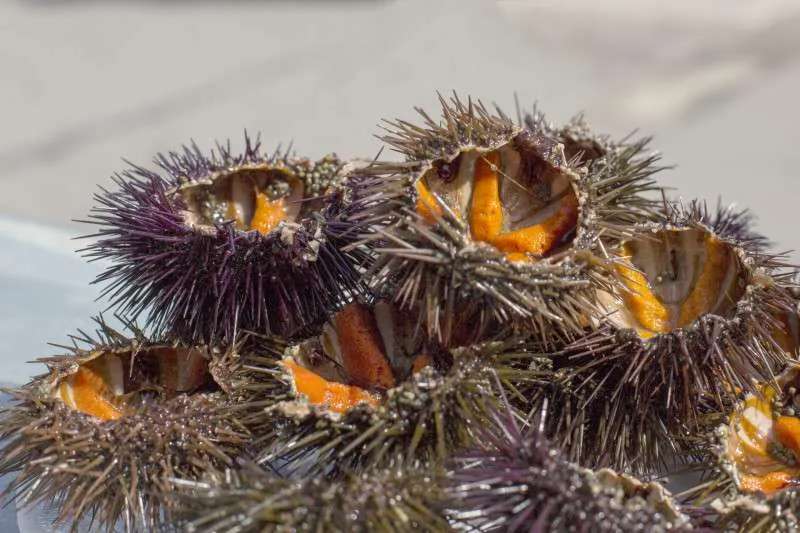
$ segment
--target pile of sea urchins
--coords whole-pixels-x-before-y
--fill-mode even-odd
[[[663,169],[643,138],[618,140],[591,132],[581,117],[557,127],[535,112],[515,121],[500,111],[456,96],[442,100],[439,119],[419,110],[422,122],[386,121],[381,139],[403,160],[342,161],[332,154],[314,162],[284,151],[265,152],[258,139],[245,135],[242,152],[222,143],[208,154],[193,145],[157,156],[153,168],[135,166],[113,177],[113,187],[101,189],[87,221],[95,227],[84,255],[108,265],[98,279],[124,327],[113,327],[99,316],[96,335],[77,334],[63,355],[42,359],[48,372],[14,391],[0,418],[0,474],[16,473],[5,494],[19,505],[50,506],[66,528],[139,531],[624,531],[709,530],[784,531],[800,527],[800,390],[798,295],[793,271],[752,228],[747,212],[665,200],[653,176]],[[674,497],[656,480],[677,471],[695,471],[696,485]]]

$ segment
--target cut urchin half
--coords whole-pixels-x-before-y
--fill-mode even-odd
[[[441,497],[434,472],[401,468],[380,469],[362,474],[350,473],[341,480],[330,481],[322,477],[312,477],[301,480],[290,480],[248,465],[240,470],[231,470],[216,479],[198,480],[176,480],[175,485],[179,493],[181,525],[189,532],[220,532],[245,533],[267,531],[333,532],[345,531],[364,532],[451,531],[437,504]]]
[[[750,232],[746,215],[731,209],[719,209],[716,215],[710,215],[703,204],[695,202],[686,207],[669,205],[668,223],[643,226],[637,238],[625,241],[619,247],[616,268],[620,282],[615,292],[599,295],[608,313],[597,330],[572,344],[554,360],[557,367],[572,375],[574,382],[603,381],[603,387],[592,392],[620,416],[631,416],[627,409],[619,409],[617,404],[636,397],[639,419],[652,412],[668,428],[691,427],[706,407],[724,408],[742,390],[752,390],[754,381],[771,381],[790,359],[772,333],[782,327],[779,317],[794,310],[791,275],[783,269],[782,258],[763,252],[763,240]]]
[[[171,477],[199,478],[202,474],[230,467],[248,443],[248,433],[233,415],[224,389],[236,359],[235,352],[149,339],[132,325],[135,336],[129,339],[100,321],[97,341],[87,336],[76,337],[70,354],[42,359],[50,371],[19,389],[8,391],[16,402],[4,408],[0,420],[0,473],[18,473],[6,491],[25,506],[43,502],[54,505],[58,520],[76,529],[83,518],[109,531],[120,524],[128,531],[153,528],[169,511],[169,491],[165,481]]]
[[[403,163],[378,162],[358,172],[372,176],[379,201],[371,203],[369,219],[385,222],[373,234],[378,260],[369,273],[374,286],[385,290],[405,308],[418,307],[430,335],[448,343],[456,309],[460,315],[475,314],[481,322],[505,324],[523,322],[546,339],[568,337],[582,329],[587,314],[593,313],[594,288],[605,284],[600,261],[594,256],[601,233],[610,241],[630,234],[632,221],[651,220],[651,203],[641,195],[653,187],[649,176],[658,169],[655,158],[641,155],[643,145],[624,154],[607,152],[605,157],[628,161],[613,171],[592,172],[575,157],[567,158],[562,141],[536,122],[531,128],[514,122],[501,112],[491,113],[481,104],[454,99],[442,102],[442,119],[439,123],[420,110],[426,124],[420,127],[401,121],[389,122],[383,140],[408,159]]]
[[[334,315],[320,335],[284,349],[282,358],[262,355],[247,362],[246,367],[265,377],[250,392],[253,398],[270,398],[273,404],[247,418],[261,461],[285,465],[288,473],[323,473],[335,476],[351,468],[370,468],[400,457],[412,464],[440,461],[454,449],[470,441],[473,429],[481,423],[482,413],[497,398],[494,377],[526,372],[500,362],[500,354],[512,350],[507,341],[443,351],[437,344],[427,344],[405,314],[383,301],[371,305],[352,303]]]
[[[148,315],[148,325],[157,331],[176,332],[193,341],[231,340],[240,329],[291,336],[312,325],[342,300],[362,292],[359,269],[365,257],[358,247],[346,252],[348,226],[343,223],[345,189],[335,187],[345,166],[333,155],[314,162],[285,153],[264,154],[259,141],[245,136],[245,150],[237,156],[228,145],[219,145],[206,156],[195,145],[155,158],[163,173],[136,166],[114,177],[118,189],[99,193],[88,222],[101,226],[86,251],[89,258],[109,260],[110,264],[96,281],[107,284],[103,291],[125,316]],[[358,205],[358,199],[350,195],[350,205]]]
[[[709,463],[715,467],[710,479],[688,492],[693,494],[696,502],[711,505],[705,515],[713,517],[715,527],[728,530],[751,531],[786,531],[800,528],[800,401],[800,366],[791,366],[778,377],[775,383],[762,384],[757,391],[749,394],[731,410],[727,420],[707,440],[711,442]]]
[[[515,417],[512,411],[500,409],[491,413],[491,423],[479,428],[478,446],[461,452],[451,461],[445,480],[446,505],[452,524],[463,530],[490,531],[603,531],[613,532],[632,531],[667,531],[689,529],[689,522],[667,491],[656,482],[646,483],[609,469],[589,470],[566,460],[546,438],[540,426],[541,418],[531,425]]]

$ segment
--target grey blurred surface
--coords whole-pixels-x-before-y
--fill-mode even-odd
[[[68,239],[88,230],[69,220],[86,216],[97,184],[109,185],[109,175],[124,167],[120,157],[147,164],[157,151],[175,148],[192,137],[203,147],[220,137],[240,141],[242,130],[261,131],[266,146],[293,141],[297,150],[314,157],[333,150],[343,157],[373,156],[381,146],[374,137],[380,117],[413,118],[412,105],[436,108],[436,91],[457,90],[513,110],[515,92],[526,109],[535,101],[553,120],[562,121],[581,110],[598,130],[619,135],[635,130],[656,136],[653,144],[676,169],[660,176],[682,198],[722,199],[749,207],[760,217],[759,227],[784,250],[799,247],[792,217],[798,200],[800,153],[795,147],[800,77],[800,3],[795,0],[677,0],[668,3],[646,0],[506,1],[470,0],[419,2],[257,2],[11,1],[0,3],[0,268],[0,332],[7,340],[0,351],[5,370],[0,379],[19,382],[39,370],[22,362],[52,352],[44,341],[62,342],[75,328],[90,326],[89,316],[102,309],[97,288],[87,286],[99,267],[85,264],[71,252],[81,244]]]

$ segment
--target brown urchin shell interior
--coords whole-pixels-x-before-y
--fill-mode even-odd
[[[241,168],[218,174],[206,179],[190,183],[181,187],[179,191],[188,208],[187,221],[196,226],[211,226],[231,221],[237,229],[248,231],[254,230],[266,235],[283,221],[294,222],[300,217],[303,208],[304,186],[303,181],[286,169],[260,166]]]
[[[615,266],[623,287],[609,305],[615,312],[610,317],[618,326],[635,330],[644,339],[692,326],[701,316],[708,314],[729,318],[735,313],[736,304],[743,296],[749,280],[749,275],[734,246],[702,228],[685,228],[681,229],[665,229],[645,234],[639,239],[623,243],[621,253],[623,260]]]
[[[576,235],[579,216],[580,204],[575,187],[575,175],[550,163],[528,132],[522,132],[504,145],[491,149],[465,149],[451,160],[437,160],[416,182],[418,197],[417,210],[426,219],[432,222],[444,212],[434,196],[438,197],[452,214],[467,225],[472,239],[492,245],[512,260],[529,260],[554,254],[568,246]],[[559,152],[554,158],[560,161],[565,160],[561,144],[550,148]]]

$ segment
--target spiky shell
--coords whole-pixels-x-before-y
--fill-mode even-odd
[[[581,333],[588,314],[595,314],[594,291],[607,285],[598,234],[611,243],[631,233],[631,222],[652,219],[652,203],[640,195],[653,187],[649,177],[656,169],[655,158],[640,155],[646,143],[621,146],[603,153],[604,163],[589,167],[565,156],[563,143],[535,121],[532,129],[515,123],[499,110],[494,114],[480,104],[455,98],[442,101],[442,122],[436,121],[420,110],[425,122],[421,127],[402,121],[389,122],[383,140],[408,159],[402,163],[379,162],[359,171],[375,198],[361,218],[381,223],[372,229],[371,239],[379,258],[369,273],[373,287],[407,309],[415,308],[422,318],[429,335],[448,346],[458,318],[470,317],[471,323],[489,327],[512,324],[529,331],[548,342],[557,343]]]
[[[800,404],[800,366],[791,366],[777,378],[776,383],[762,384],[758,392],[748,394],[728,412],[727,419],[709,435],[704,443],[707,447],[705,461],[711,471],[697,487],[688,492],[696,504],[706,504],[702,517],[715,527],[728,531],[769,532],[796,530],[800,525],[800,493],[797,488],[800,483]]]
[[[260,461],[284,465],[284,470],[293,475],[339,474],[350,469],[362,470],[384,466],[400,457],[410,465],[439,463],[453,450],[471,441],[474,428],[481,424],[484,411],[497,400],[499,385],[510,390],[532,372],[527,364],[515,360],[521,344],[510,339],[448,350],[425,344],[418,332],[402,323],[403,315],[392,314],[383,301],[373,305],[351,304],[334,316],[321,335],[295,345],[260,348],[245,356],[243,367],[252,374],[241,402],[257,408],[249,408],[245,422],[255,436],[253,446]],[[343,329],[342,320],[350,320],[349,329]]]
[[[310,404],[306,398],[295,391],[292,376],[279,365],[265,369],[275,372],[283,370],[281,380],[284,386],[276,398],[289,398],[275,404],[260,418],[260,423],[250,425],[256,435],[254,446],[263,450],[258,459],[263,462],[285,463],[290,474],[313,475],[323,473],[334,477],[349,469],[370,469],[401,457],[410,464],[441,461],[456,448],[471,441],[474,428],[481,423],[483,411],[496,399],[492,391],[492,369],[478,354],[471,357],[464,355],[456,357],[452,367],[445,372],[428,367],[414,375],[408,380],[387,391],[385,399],[377,406],[362,403],[340,414]]]
[[[191,532],[220,532],[243,533],[267,531],[336,532],[344,531],[365,532],[388,532],[449,531],[448,524],[437,507],[441,495],[433,473],[416,470],[396,469],[383,469],[364,474],[350,474],[343,480],[334,481],[313,477],[298,481],[282,478],[253,467],[228,472],[223,478],[201,482],[178,480],[175,487],[181,492],[181,512],[185,529]]]
[[[9,391],[15,402],[3,410],[0,419],[0,474],[18,473],[7,492],[25,506],[45,502],[54,504],[60,521],[76,529],[84,518],[109,531],[121,523],[126,531],[150,530],[163,520],[170,508],[168,477],[194,478],[229,467],[246,446],[250,435],[233,414],[225,389],[229,366],[235,364],[235,350],[221,352],[208,347],[188,347],[163,339],[147,339],[139,329],[132,338],[126,337],[101,321],[97,341],[85,335],[76,338],[69,354],[40,360],[51,370],[21,388]],[[177,365],[205,361],[202,385],[190,377],[198,375],[193,371],[183,373],[191,378],[172,381],[170,361]],[[158,358],[175,348],[174,359]],[[173,388],[169,382],[187,384]]]
[[[607,531],[611,532],[646,531],[667,531],[688,529],[688,518],[681,512],[669,493],[658,482],[644,483],[634,478],[606,469],[595,471],[583,468],[564,459],[544,436],[539,426],[523,426],[511,411],[499,410],[492,414],[493,423],[482,428],[478,447],[461,453],[453,459],[446,480],[447,505],[452,522],[463,529],[486,531]]]
[[[609,312],[598,328],[553,357],[554,369],[560,376],[549,400],[556,415],[549,422],[553,440],[569,442],[570,457],[590,464],[650,471],[665,451],[673,452],[682,448],[669,434],[679,437],[697,426],[700,415],[731,404],[739,391],[752,390],[754,381],[771,381],[790,359],[773,337],[774,330],[782,327],[777,317],[794,309],[791,276],[783,271],[781,258],[763,252],[764,240],[750,232],[748,216],[732,209],[721,209],[711,216],[703,204],[693,203],[687,206],[670,205],[666,223],[643,225],[637,246],[646,251],[644,262],[636,265],[637,255],[621,256],[618,271],[627,289],[605,298]],[[662,297],[658,290],[686,291],[687,295],[676,296],[681,313],[670,311],[671,300]],[[663,310],[663,331],[648,331],[638,317],[660,321]],[[684,305],[707,300],[710,305]],[[659,257],[670,257],[664,264],[657,262]],[[693,296],[707,292],[705,300]],[[632,304],[625,300],[631,297],[639,298]],[[687,322],[674,324],[679,318]]]
[[[290,336],[309,326],[344,299],[362,291],[359,269],[364,258],[360,249],[346,250],[348,225],[343,224],[343,196],[349,195],[351,205],[359,205],[357,196],[340,187],[325,196],[339,180],[344,165],[333,155],[314,162],[285,153],[265,154],[259,141],[245,135],[245,150],[237,156],[228,145],[220,145],[207,156],[194,144],[155,158],[163,173],[136,166],[113,177],[117,190],[104,190],[94,196],[98,204],[92,211],[87,222],[101,226],[84,252],[88,258],[109,260],[111,264],[95,282],[106,284],[104,292],[123,315],[134,317],[146,311],[147,325],[158,331],[177,332],[194,341],[232,340],[239,329]]]

